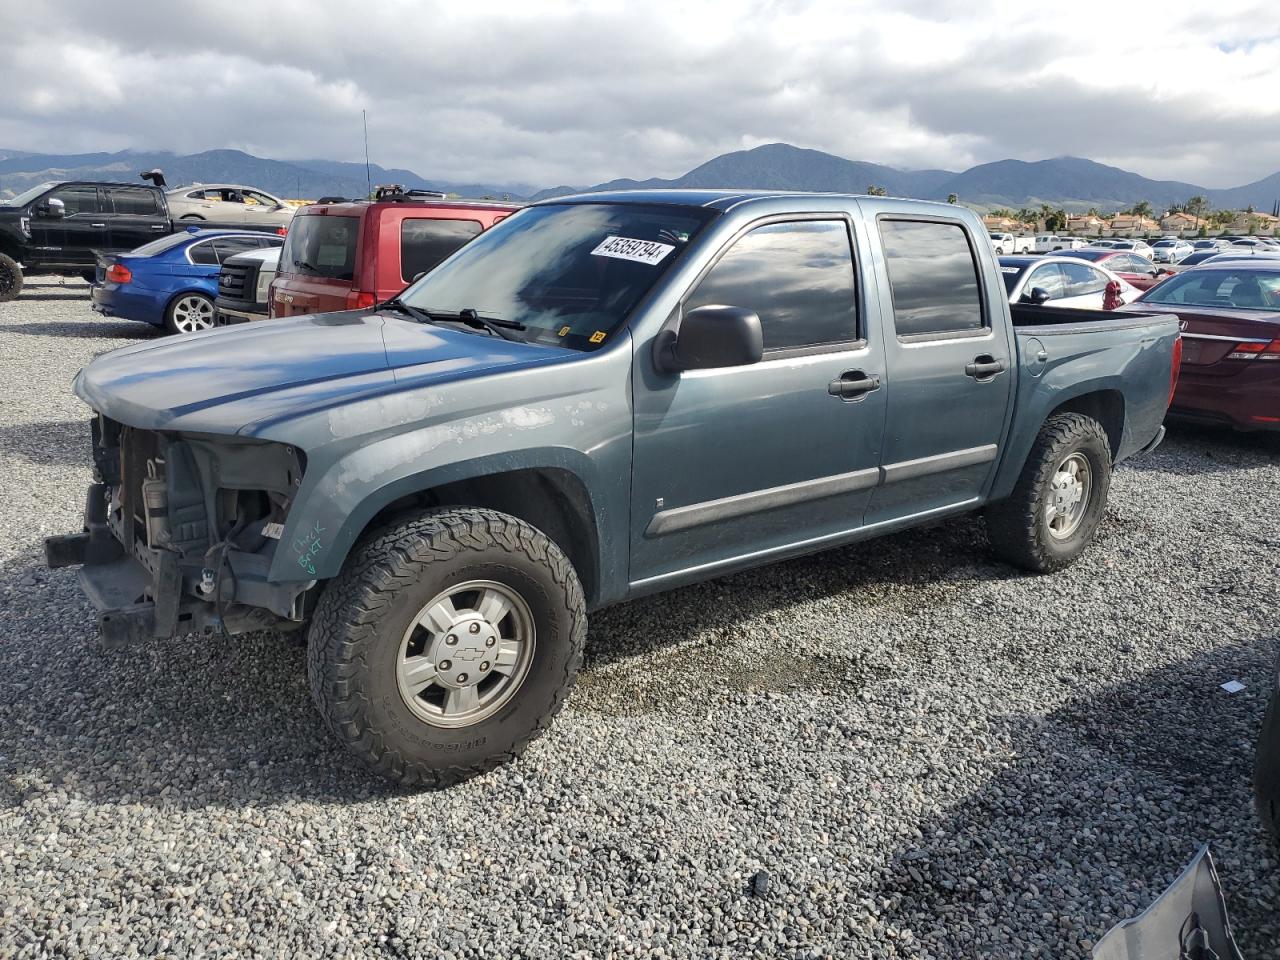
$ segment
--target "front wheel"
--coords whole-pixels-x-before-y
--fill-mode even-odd
[[[1110,447],[1106,432],[1096,420],[1080,413],[1062,413],[1049,417],[1039,433],[1011,496],[988,507],[985,516],[989,539],[997,555],[1008,562],[1034,572],[1047,573],[1062,569],[1075,561],[1091,541],[1105,511],[1112,469]]]
[[[578,577],[562,551],[545,535],[517,518],[482,508],[452,508],[421,513],[368,539],[354,551],[342,573],[328,585],[318,605],[309,636],[308,675],[316,704],[332,732],[377,773],[407,785],[444,787],[479,774],[519,756],[557,714],[580,665],[586,633],[585,599]]]
[[[6,302],[14,300],[20,293],[24,284],[22,269],[15,260],[5,254],[0,254],[0,302]]]
[[[175,298],[166,309],[164,321],[165,328],[171,333],[188,333],[212,329],[214,325],[214,304],[210,298],[202,294],[188,293]]]

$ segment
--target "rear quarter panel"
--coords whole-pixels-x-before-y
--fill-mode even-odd
[[[395,206],[381,208],[369,216],[374,223],[361,265],[361,275],[356,279],[373,278],[357,285],[362,289],[373,289],[378,300],[388,299],[405,289],[413,279],[404,277],[402,258],[402,230],[406,220],[460,220],[478,223],[483,231],[508,214],[480,209],[423,208],[412,204]]]
[[[1139,451],[1156,436],[1168,408],[1173,349],[1179,335],[1177,318],[1169,315],[1135,317],[1100,311],[1098,320],[1014,328],[1019,369],[1012,427],[991,494],[992,500],[1010,495],[1042,425],[1054,411],[1070,401],[1086,395],[1109,391],[1123,400],[1123,428],[1118,444],[1113,437],[1117,462]]]

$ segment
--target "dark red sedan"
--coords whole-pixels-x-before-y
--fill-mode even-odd
[[[1280,261],[1253,259],[1217,262],[1194,268],[1168,278],[1122,310],[1174,313],[1181,319],[1183,349],[1181,371],[1169,415],[1231,426],[1241,430],[1280,430]]]
[[[1089,247],[1076,250],[1064,250],[1055,255],[1090,261],[1103,266],[1140,290],[1148,290],[1173,272],[1161,267],[1141,255],[1127,251],[1114,249]]]

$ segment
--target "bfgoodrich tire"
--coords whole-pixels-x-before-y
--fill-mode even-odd
[[[989,539],[996,554],[1006,561],[1034,572],[1047,573],[1062,569],[1075,561],[1091,542],[1105,511],[1112,467],[1108,436],[1099,423],[1084,414],[1066,413],[1051,416],[1041,429],[1011,496],[988,507],[985,516]]]
[[[410,786],[444,787],[487,771],[520,755],[557,714],[580,666],[586,633],[585,601],[579,578],[561,550],[540,531],[509,515],[477,508],[451,508],[420,513],[374,535],[355,548],[342,574],[329,584],[318,604],[309,635],[308,674],[315,702],[331,731],[378,774]]]
[[[24,278],[21,268],[15,260],[5,254],[0,254],[0,302],[6,302],[11,301],[19,295],[24,285]]]

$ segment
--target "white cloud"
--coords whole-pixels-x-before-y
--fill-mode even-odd
[[[367,106],[373,159],[446,180],[581,184],[619,177],[675,176],[725,150],[780,140],[859,159],[912,167],[960,167],[1005,157],[1088,156],[1152,176],[1226,187],[1259,178],[1280,168],[1280,20],[1273,0],[1216,0],[1211,4],[1127,5],[1101,0],[1042,5],[1018,0],[839,0],[666,4],[555,2],[521,3],[311,2],[118,3],[108,12],[95,0],[50,0],[35,13],[18,0],[0,0],[6,54],[0,68],[0,145],[15,149],[62,151],[160,147],[185,152],[233,145],[279,159],[360,157],[360,109]]]

